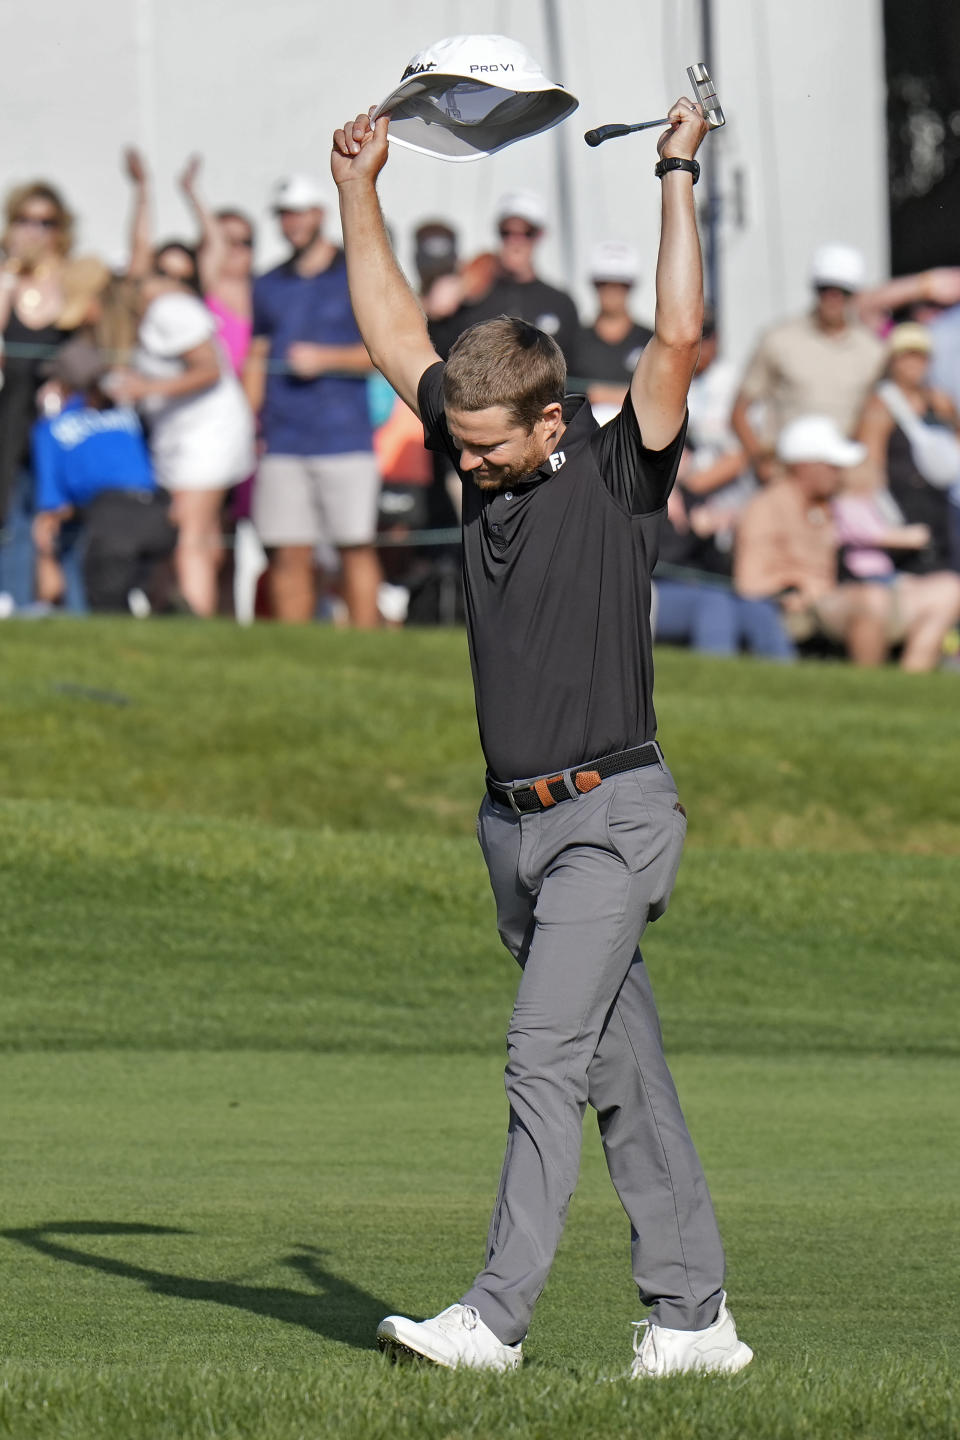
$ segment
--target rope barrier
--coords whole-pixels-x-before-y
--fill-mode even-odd
[[[459,527],[414,530],[397,533],[380,532],[371,540],[373,548],[385,550],[407,548],[428,550],[461,546],[462,535]],[[676,580],[703,588],[730,592],[733,588],[732,578],[725,576],[660,562],[653,577],[654,585],[658,579]],[[236,536],[232,532],[221,535],[218,547],[228,551],[236,548]],[[0,528],[0,549],[12,545],[15,539],[10,531]]]
[[[373,547],[382,549],[401,548],[422,548],[460,546],[461,534],[459,528],[450,527],[445,529],[419,530],[394,534],[387,532],[377,534],[370,543]],[[229,550],[236,547],[235,535],[230,531],[219,536],[218,547]],[[9,528],[0,530],[0,549],[9,547],[15,543],[15,536]]]
[[[292,368],[287,361],[266,359],[259,368],[269,374],[288,374],[300,379],[367,379],[373,372],[369,370],[343,369],[324,370],[320,375],[304,377]],[[11,341],[0,346],[0,356],[9,358],[36,361],[45,361],[55,356],[63,347],[58,345]],[[112,364],[131,369],[130,360],[131,352],[102,349],[103,357]]]
[[[0,355],[13,359],[36,360],[47,360],[56,355],[63,346],[47,343],[41,344],[22,341],[12,341],[4,343],[0,342]],[[307,378],[341,378],[364,379],[378,372],[345,368],[336,370],[325,370],[320,376]],[[610,385],[610,380],[592,380],[568,374],[567,381],[572,394],[584,394],[594,384]],[[269,373],[298,375],[284,359],[267,359],[262,362],[262,369]],[[105,359],[112,363],[126,366],[130,364],[131,350],[112,350],[99,346]]]

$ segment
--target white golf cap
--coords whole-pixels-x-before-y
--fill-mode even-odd
[[[628,244],[616,241],[604,241],[595,245],[590,253],[589,276],[593,283],[609,282],[632,285],[638,281],[640,274],[639,256],[636,250]]]
[[[390,114],[390,139],[406,147],[450,161],[473,161],[556,125],[578,107],[578,101],[561,85],[548,80],[540,67],[520,43],[501,35],[460,35],[443,39],[417,53],[406,66],[398,86],[378,105],[374,117]]]
[[[850,468],[859,464],[866,458],[867,450],[865,446],[846,438],[833,420],[826,416],[808,415],[796,419],[785,426],[777,441],[777,455],[786,465],[804,463],[825,463],[842,468]]]
[[[504,193],[498,200],[495,211],[495,221],[497,225],[510,218],[517,218],[526,221],[529,225],[538,229],[543,229],[547,222],[546,206],[541,196],[534,192],[526,190],[518,190]]]
[[[277,210],[304,211],[315,208],[324,209],[328,207],[328,196],[319,182],[312,177],[304,174],[294,174],[276,181],[271,193],[271,209]]]
[[[814,253],[811,270],[811,278],[814,286],[841,288],[852,293],[862,289],[865,278],[865,263],[863,255],[855,248],[841,244],[827,244],[818,248]]]

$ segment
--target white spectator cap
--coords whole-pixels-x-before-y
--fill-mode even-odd
[[[544,229],[547,221],[547,211],[542,197],[535,192],[527,190],[518,190],[504,193],[497,203],[494,222],[498,225],[508,219],[514,218],[521,219],[537,229]]]
[[[611,282],[632,285],[638,281],[640,276],[640,264],[638,252],[630,244],[614,241],[603,241],[593,247],[590,257],[589,276],[593,283]]]
[[[814,287],[834,287],[853,293],[861,289],[865,279],[865,262],[862,253],[853,247],[841,244],[826,244],[816,250],[813,257],[811,279]]]
[[[832,419],[826,416],[809,415],[798,418],[786,425],[778,438],[777,455],[786,465],[804,463],[824,463],[843,468],[850,468],[859,464],[866,458],[867,450],[865,446],[846,438]]]
[[[401,76],[400,83],[378,106],[373,117],[390,114],[389,139],[406,147],[450,161],[473,161],[556,125],[578,107],[578,101],[560,84],[548,80],[534,58],[516,41],[500,35],[459,35],[442,39],[413,56]]]
[[[312,177],[304,174],[294,174],[277,180],[271,194],[271,208],[275,210],[304,211],[316,208],[324,209],[328,207],[328,196],[318,181]]]

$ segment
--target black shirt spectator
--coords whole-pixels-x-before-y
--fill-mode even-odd
[[[648,327],[633,321],[621,340],[614,342],[603,340],[593,327],[580,327],[571,372],[579,380],[589,384],[596,381],[627,387],[642,351],[651,338],[653,333]]]
[[[887,473],[888,487],[907,524],[924,524],[930,529],[930,543],[918,554],[897,554],[897,568],[913,573],[927,574],[951,568],[950,521],[950,502],[947,490],[930,485],[917,468],[909,438],[898,425],[890,434],[887,455]],[[939,423],[935,412],[929,411],[922,418],[927,425]]]
[[[7,511],[9,499],[19,471],[29,463],[31,428],[36,417],[36,396],[43,379],[43,366],[64,338],[64,332],[54,323],[38,327],[27,326],[15,311],[11,310],[3,335],[4,358],[3,386],[0,390],[0,525]]]
[[[514,192],[503,197],[496,212],[500,245],[497,253],[483,256],[463,275],[458,307],[431,316],[430,335],[435,348],[445,359],[459,334],[474,324],[505,314],[528,321],[555,339],[572,371],[579,324],[576,306],[568,293],[541,280],[534,270],[534,250],[543,233],[546,215],[542,202],[533,192]]]
[[[538,279],[519,281],[505,275],[497,278],[488,293],[478,302],[460,307],[448,320],[434,323],[431,327],[431,335],[439,353],[446,355],[459,334],[474,324],[506,314],[526,320],[552,336],[557,342],[572,370],[572,359],[575,354],[579,323],[577,312],[572,300],[565,292]]]
[[[639,277],[639,259],[632,246],[608,240],[595,246],[590,258],[590,278],[597,295],[598,313],[591,325],[580,327],[571,372],[585,387],[601,423],[610,418],[609,407],[619,407],[643,349],[652,337],[653,329],[636,321],[629,311],[630,294]]]
[[[883,477],[907,524],[924,524],[930,529],[930,543],[924,550],[908,558],[906,554],[897,557],[898,568],[925,575],[957,566],[958,561],[951,544],[951,522],[950,485],[960,481],[960,445],[957,441],[960,419],[949,396],[929,385],[931,342],[927,329],[913,322],[896,326],[888,338],[886,376],[866,402],[857,435],[866,446],[878,477]],[[947,449],[935,470],[930,470],[931,459],[924,454],[928,444]]]

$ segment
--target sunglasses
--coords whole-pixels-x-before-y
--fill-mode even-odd
[[[513,237],[532,239],[540,234],[539,228],[530,226],[515,226],[501,225],[498,230],[499,235],[501,239]]]
[[[12,223],[19,226],[39,228],[47,230],[53,230],[59,228],[59,220],[53,217],[39,217],[27,215],[18,215],[13,217]]]

